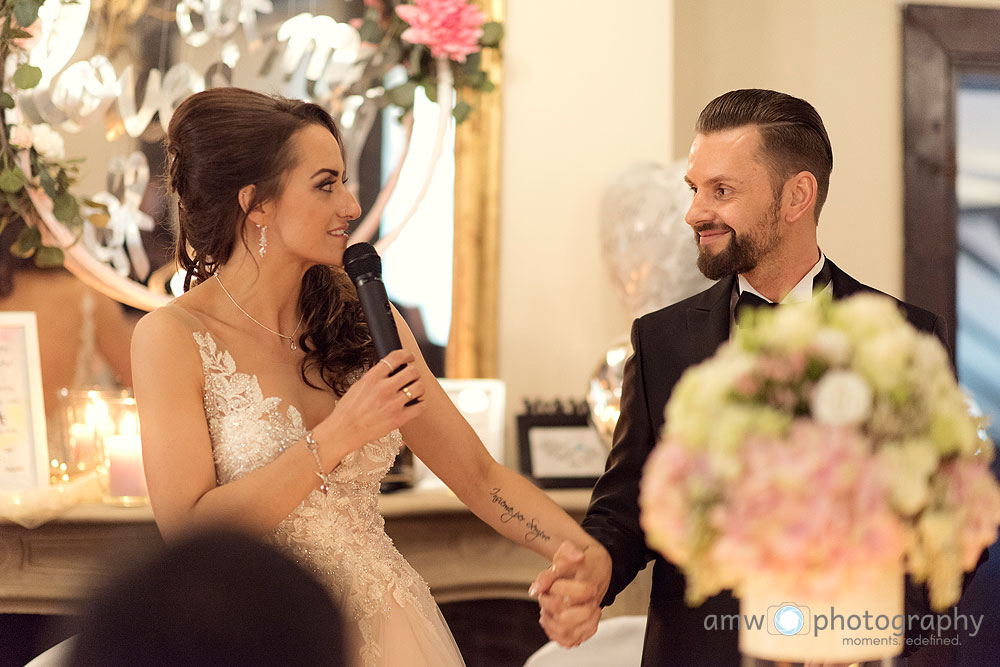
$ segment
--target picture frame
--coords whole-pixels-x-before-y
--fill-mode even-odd
[[[34,312],[10,311],[0,313],[0,489],[11,491],[44,488],[49,485],[48,446],[38,336],[37,320]]]
[[[608,452],[596,430],[591,425],[586,414],[572,413],[529,413],[517,415],[518,437],[521,472],[532,479],[540,488],[591,488],[603,472]]]
[[[506,400],[506,385],[502,380],[489,378],[473,378],[469,379],[439,378],[438,381],[455,405],[472,427],[490,454],[498,463],[503,464],[504,458]],[[414,488],[444,488],[445,484],[423,463],[414,456]]]

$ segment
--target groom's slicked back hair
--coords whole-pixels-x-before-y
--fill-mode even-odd
[[[714,99],[703,109],[696,123],[696,131],[703,135],[750,125],[757,126],[761,136],[762,160],[770,166],[773,185],[777,193],[786,179],[801,171],[809,171],[815,176],[818,185],[814,216],[817,220],[828,193],[830,176],[833,166],[833,155],[831,143],[821,117],[813,106],[806,101],[781,92],[762,89],[741,89],[728,92]]]

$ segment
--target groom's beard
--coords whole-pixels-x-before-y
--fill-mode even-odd
[[[729,232],[729,243],[724,249],[713,253],[698,243],[699,254],[697,260],[697,266],[704,276],[711,280],[717,280],[730,275],[746,273],[754,269],[767,253],[777,246],[779,239],[780,202],[775,198],[773,204],[760,218],[751,230],[738,234],[730,227],[723,223],[716,223],[700,226],[694,230],[697,242],[699,232],[710,230],[724,230]]]

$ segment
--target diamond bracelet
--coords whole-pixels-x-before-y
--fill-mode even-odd
[[[308,431],[305,435],[306,448],[311,452],[316,462],[317,470],[314,474],[322,480],[322,482],[319,488],[326,495],[332,484],[330,479],[331,474],[324,471],[318,452],[318,444],[314,438],[312,431]]]

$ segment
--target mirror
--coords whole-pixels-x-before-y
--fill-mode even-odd
[[[170,251],[174,210],[162,184],[164,127],[182,98],[207,86],[236,85],[315,101],[329,108],[344,132],[349,166],[365,214],[352,237],[363,241],[380,235],[387,267],[407,256],[419,256],[422,265],[444,266],[445,275],[420,291],[442,290],[434,299],[447,304],[437,337],[447,339],[445,374],[450,377],[490,377],[496,374],[496,299],[500,94],[469,87],[473,70],[485,72],[494,85],[500,85],[500,61],[496,48],[469,55],[466,66],[445,67],[425,54],[439,85],[426,85],[427,96],[447,100],[457,90],[456,117],[471,109],[467,119],[455,127],[450,104],[435,105],[407,82],[407,62],[390,42],[392,3],[364,3],[360,0],[217,0],[82,0],[71,4],[48,0],[39,12],[44,16],[40,46],[31,51],[31,63],[42,69],[42,82],[17,98],[25,117],[33,123],[47,122],[64,136],[66,157],[85,157],[74,193],[94,203],[81,211],[87,219],[80,241],[38,200],[47,243],[66,247],[65,266],[85,282],[124,304],[148,311],[170,299],[165,289],[174,270]],[[503,20],[503,0],[480,0],[486,22]],[[385,106],[384,99],[412,108],[412,129],[400,106]],[[376,6],[385,4],[390,15],[378,18]],[[394,297],[390,274],[385,276],[390,297]],[[434,245],[413,245],[421,237]]]

